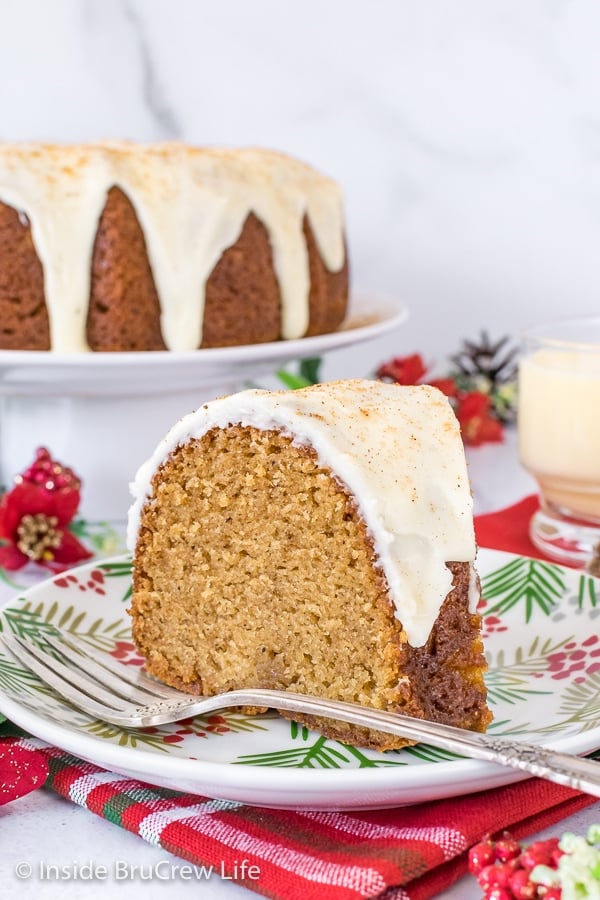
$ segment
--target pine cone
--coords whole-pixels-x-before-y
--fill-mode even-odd
[[[516,347],[504,352],[505,347],[510,338],[506,336],[492,344],[486,331],[481,331],[479,342],[465,340],[459,353],[449,358],[462,374],[471,378],[478,376],[483,376],[489,381],[492,388],[504,383],[512,381],[516,378],[516,363],[515,359],[517,352]]]

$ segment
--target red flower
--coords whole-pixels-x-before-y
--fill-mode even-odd
[[[490,414],[491,406],[491,400],[489,396],[479,392],[473,391],[458,396],[458,403],[455,411],[460,424],[464,442],[470,445],[476,446],[486,442],[500,442],[503,438],[503,431],[502,424]]]
[[[376,372],[377,378],[384,379],[406,386],[419,384],[422,378],[426,375],[427,369],[420,354],[414,354],[406,357],[395,357],[386,363],[383,363]]]
[[[74,563],[92,557],[91,553],[78,541],[68,528],[78,508],[80,500],[79,481],[68,476],[68,483],[58,484],[46,479],[43,483],[37,483],[29,477],[31,469],[16,478],[17,484],[0,500],[0,537],[4,542],[0,549],[0,566],[10,570],[17,570],[32,561],[55,572],[61,571]],[[70,472],[52,461],[57,473]],[[51,459],[45,450],[41,458],[38,450],[38,459]]]
[[[449,398],[455,398],[459,396],[459,391],[455,381],[451,378],[430,379],[427,383],[430,385],[437,388]]]

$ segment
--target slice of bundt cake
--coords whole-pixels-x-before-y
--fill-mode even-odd
[[[134,555],[132,619],[134,639],[152,675],[183,690],[205,695],[246,686],[286,689],[341,699],[483,731],[490,719],[483,677],[485,664],[481,639],[471,497],[463,447],[457,423],[448,401],[437,389],[356,380],[319,385],[298,391],[246,391],[210,402],[177,423],[137,474],[127,536]],[[392,736],[328,720],[294,716],[332,738],[381,749],[396,748],[409,742]]]

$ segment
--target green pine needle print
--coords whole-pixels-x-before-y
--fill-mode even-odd
[[[121,597],[121,602],[124,604],[129,602],[132,596],[133,587],[132,582],[132,567],[133,563],[131,559],[124,561],[112,562],[100,564],[97,568],[108,578],[114,577],[119,578],[127,578],[127,585],[126,589]]]
[[[552,696],[553,690],[533,689],[531,676],[547,674],[549,656],[560,651],[572,639],[572,635],[567,635],[558,642],[536,636],[529,645],[517,646],[513,652],[511,660],[507,660],[505,650],[501,648],[494,659],[490,659],[490,667],[485,678],[488,691],[488,699],[491,705],[506,704],[515,705],[528,700],[533,700],[539,696]]]
[[[498,599],[495,604],[486,608],[483,614],[487,616],[492,614],[501,616],[516,606],[524,604],[525,622],[529,623],[536,608],[548,616],[554,611],[557,601],[564,595],[566,572],[559,566],[541,561],[518,557],[482,579],[482,594],[487,602]]]
[[[24,693],[29,693],[41,694],[52,696],[53,692],[52,689],[41,683],[37,676],[27,670],[24,670],[21,665],[0,654],[0,688],[13,695],[17,698],[21,698]]]
[[[142,730],[121,728],[98,720],[90,722],[83,722],[80,727],[85,731],[94,736],[102,739],[116,741],[119,746],[142,747],[148,747],[165,752],[169,751],[169,745],[164,742],[164,736],[159,734],[147,733]]]
[[[299,746],[264,753],[239,756],[234,764],[300,768],[342,768],[359,763],[358,768],[378,768],[402,766],[407,764],[391,754],[379,754],[375,757],[370,757],[359,748],[337,742],[316,734],[307,727],[292,720],[290,724],[290,739],[301,742]]]
[[[52,602],[48,607],[42,602],[32,606],[31,601],[26,601],[19,615],[15,616],[15,610],[5,610],[4,617],[11,620],[11,627],[16,631],[15,622],[21,621],[21,629],[30,621],[29,631],[21,632],[22,636],[41,636],[52,633],[59,629],[73,634],[81,638],[97,649],[108,651],[112,650],[118,640],[131,640],[130,623],[124,619],[112,619],[107,622],[103,617],[96,617],[89,623],[89,612],[81,611],[73,604],[62,608],[58,602]]]
[[[329,746],[329,740],[322,736],[318,736],[310,744],[277,751],[264,753],[239,756],[234,764],[284,767],[303,768],[340,768],[343,763],[348,761],[347,756],[334,746]]]
[[[598,591],[598,579],[585,575],[581,575],[579,579],[578,590],[578,609],[584,609],[587,602],[593,608],[599,605],[600,599]]]
[[[403,748],[402,752],[407,754],[424,762],[432,763],[450,761],[456,759],[464,759],[463,755],[425,744],[418,744],[413,746],[408,746]]]
[[[98,565],[98,569],[103,572],[106,577],[131,577],[133,564],[131,558],[125,561],[121,561],[102,563]]]
[[[6,609],[0,617],[0,631],[7,630],[22,638],[29,639],[42,637],[45,634],[51,634],[55,633],[55,626],[50,622],[45,620],[38,611],[30,609],[29,604],[22,597],[19,602],[24,602],[23,607]]]
[[[491,705],[502,703],[514,705],[529,700],[533,700],[536,696],[551,695],[553,691],[532,690],[518,687],[518,679],[516,684],[512,683],[510,678],[506,678],[495,683],[493,679],[488,679],[486,683],[488,687],[488,699]]]
[[[505,737],[515,735],[531,735],[533,727],[531,723],[523,723],[519,724],[508,718],[503,720],[494,720],[490,725],[488,729],[488,733],[492,733],[496,736]],[[537,725],[535,729],[537,732]]]
[[[264,719],[276,717],[267,715],[253,716],[246,716],[224,710],[217,714],[197,715],[190,721],[186,720],[184,724],[188,732],[205,737],[207,733],[219,735],[230,732],[237,733],[245,732],[268,731],[268,726],[264,723]]]
[[[564,692],[560,709],[560,713],[564,714],[566,718],[558,723],[553,724],[551,728],[539,730],[544,731],[558,729],[564,730],[576,725],[577,734],[597,727],[600,720],[600,672],[594,672],[580,683],[571,682]]]

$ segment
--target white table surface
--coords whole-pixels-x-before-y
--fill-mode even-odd
[[[200,897],[227,900],[246,900],[257,895],[229,881],[222,881],[217,875],[201,882],[187,880],[177,874],[184,861],[146,843],[140,838],[57,796],[49,790],[40,790],[0,808],[0,896],[3,900],[33,898],[44,900],[105,897],[110,886],[110,893],[121,900],[152,900],[169,896],[172,890],[182,900]],[[502,508],[536,489],[534,483],[518,464],[515,434],[510,430],[503,445],[488,445],[470,450],[468,456],[476,513]],[[40,862],[83,872],[86,863],[107,868],[110,878],[96,881],[44,880],[40,874]],[[547,835],[570,829],[583,833],[589,824],[600,820],[600,802],[543,833]],[[445,900],[479,900],[481,893],[474,879],[468,876],[437,896]],[[26,878],[19,878],[16,871],[19,863],[31,866],[32,874]],[[113,873],[125,871],[125,866],[116,867],[117,860],[126,863],[130,877],[117,881]],[[161,877],[167,871],[169,878]]]

